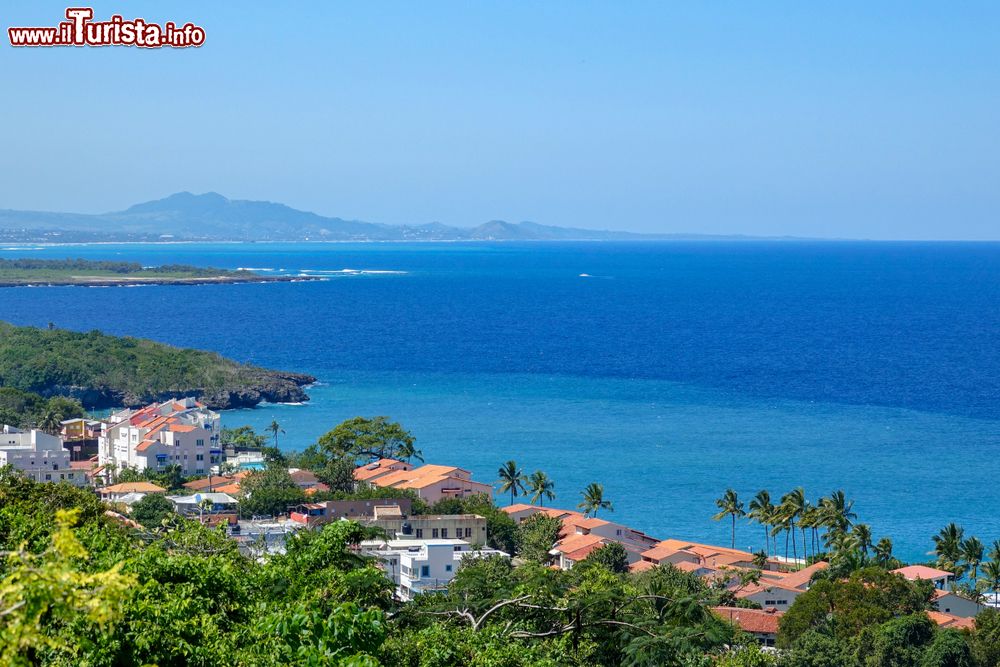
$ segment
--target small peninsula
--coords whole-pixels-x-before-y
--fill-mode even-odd
[[[262,402],[302,402],[310,400],[302,387],[315,382],[315,378],[304,374],[276,371],[237,362],[212,352],[179,348],[144,339],[106,335],[98,331],[83,333],[51,328],[19,327],[0,321],[0,386],[37,394],[43,397],[64,396],[78,400],[85,408],[135,407],[175,397],[195,397],[214,410],[253,407]]]
[[[306,276],[262,276],[252,271],[205,268],[179,264],[147,267],[135,262],[101,261],[78,259],[56,260],[32,259],[0,259],[0,287],[33,286],[89,286],[93,287],[149,285],[192,285],[305,281],[319,278]]]

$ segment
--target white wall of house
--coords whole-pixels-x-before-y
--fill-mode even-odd
[[[765,609],[773,608],[783,612],[788,610],[797,597],[802,591],[794,591],[776,587],[769,590],[763,590],[743,597],[758,603]]]
[[[976,617],[984,608],[984,606],[953,593],[949,593],[942,595],[936,599],[937,610],[946,613],[965,618]]]
[[[41,482],[66,482],[79,486],[85,485],[86,481],[84,472],[72,470],[70,466],[70,452],[64,448],[62,438],[50,435],[37,429],[23,430],[4,425],[0,430],[0,466],[9,465],[31,479]]]

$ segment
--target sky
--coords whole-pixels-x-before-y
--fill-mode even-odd
[[[395,224],[432,222],[470,227],[492,219],[592,228],[660,232],[894,239],[1000,239],[1000,3],[590,2],[585,0],[529,2],[94,2],[95,16],[197,23],[207,31],[205,46],[195,49],[80,48],[14,49],[6,39],[7,26],[54,26],[64,17],[65,3],[6,1],[0,13],[0,208],[85,212],[108,212],[179,191],[215,191],[234,199],[269,200],[331,216]]]

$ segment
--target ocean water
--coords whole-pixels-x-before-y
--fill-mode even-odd
[[[857,501],[856,510],[878,536],[890,534],[901,557],[923,559],[938,528],[953,520],[989,543],[1000,534],[1000,244],[741,242],[673,242],[669,243],[211,244],[0,247],[0,256],[101,258],[266,269],[271,273],[320,275],[328,279],[312,283],[116,288],[0,288],[3,318],[16,323],[102,330],[213,350],[242,361],[315,374],[320,380],[306,405],[268,405],[224,414],[227,425],[282,423],[281,447],[302,448],[345,417],[386,414],[410,427],[427,461],[465,466],[480,480],[494,481],[498,466],[512,457],[528,472],[542,468],[556,481],[556,506],[575,507],[587,482],[600,481],[616,510],[608,516],[658,536],[729,542],[729,524],[712,522],[714,499],[731,486],[747,499],[763,487],[775,496],[801,484],[812,499],[841,487]],[[764,540],[760,526],[740,525],[736,545],[758,549]]]

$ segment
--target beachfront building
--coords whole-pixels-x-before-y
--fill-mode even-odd
[[[910,581],[924,580],[931,581],[935,588],[941,590],[949,590],[955,582],[955,578],[954,573],[922,565],[911,565],[893,570],[894,573],[899,574]]]
[[[473,549],[468,542],[457,539],[409,539],[405,540],[375,540],[362,542],[360,548],[362,553],[375,558],[390,580],[396,585],[396,598],[408,602],[422,593],[445,590],[454,577],[465,558],[478,558],[496,555],[509,558],[509,554],[493,549]]]
[[[518,524],[537,514],[558,519],[561,523],[557,541],[549,552],[561,569],[569,569],[599,547],[612,543],[618,543],[624,546],[630,565],[640,561],[643,553],[658,543],[658,539],[624,525],[595,517],[588,517],[576,511],[520,503],[500,508]]]
[[[64,448],[62,439],[36,429],[23,430],[4,424],[0,430],[0,466],[9,465],[27,477],[39,482],[65,482],[79,486],[85,484],[85,475],[71,468],[71,453]]]
[[[220,428],[220,416],[192,398],[184,398],[151,405],[138,410],[124,410],[112,415],[104,426],[98,445],[100,463],[105,466],[113,464],[117,469],[131,468],[140,472],[146,470],[160,471],[174,465],[179,466],[183,475],[195,475],[217,470],[222,458],[222,451],[219,446]]]
[[[432,465],[425,465],[414,467],[408,463],[391,459],[384,459],[358,467],[355,471],[355,479],[358,485],[381,488],[411,489],[429,505],[447,498],[462,498],[482,494],[492,498],[492,486],[471,480],[471,472],[454,466]]]

